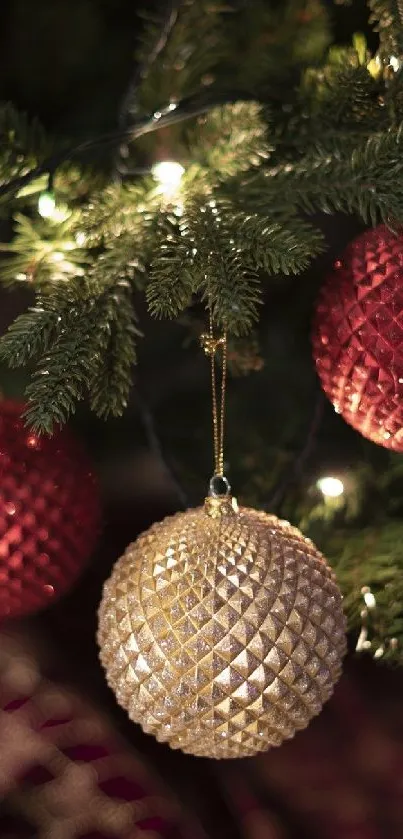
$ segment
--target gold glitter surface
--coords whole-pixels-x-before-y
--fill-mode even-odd
[[[194,755],[216,758],[245,757],[278,745],[306,726],[331,694],[339,676],[346,645],[342,599],[333,574],[316,547],[295,528],[273,516],[251,509],[232,506],[224,499],[222,516],[210,515],[208,506],[192,509],[154,525],[127,548],[105,585],[99,615],[100,656],[111,688],[131,719],[158,739]]]

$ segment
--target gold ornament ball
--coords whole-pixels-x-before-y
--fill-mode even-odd
[[[156,738],[193,755],[215,758],[246,757],[279,745],[309,723],[330,696],[340,673],[346,646],[342,598],[331,570],[312,542],[286,522],[253,509],[238,508],[234,498],[207,499],[204,506],[178,514],[152,526],[133,543],[117,563],[104,589],[99,616],[100,656],[111,688],[131,719]]]

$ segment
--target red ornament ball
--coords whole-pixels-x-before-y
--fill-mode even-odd
[[[45,607],[69,589],[76,580],[95,546],[100,526],[100,506],[98,490],[88,459],[81,446],[68,429],[63,429],[52,437],[38,436],[27,428],[22,417],[23,405],[5,400],[0,405],[0,620],[30,614]]]
[[[396,236],[386,227],[382,225],[359,236],[349,245],[322,288],[317,305],[313,335],[313,349],[316,366],[324,391],[343,418],[366,438],[389,449],[403,452],[403,235]]]

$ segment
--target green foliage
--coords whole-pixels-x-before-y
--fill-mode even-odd
[[[188,158],[191,166],[198,165],[213,183],[218,179],[226,178],[259,165],[269,156],[269,146],[267,142],[267,127],[262,110],[255,102],[240,102],[215,108],[198,119],[196,125],[187,132]]]
[[[165,104],[193,94],[211,81],[211,76],[216,69],[225,51],[225,28],[221,12],[224,7],[205,0],[190,0],[179,5],[177,21],[166,43],[159,60],[153,64],[139,92],[139,108],[148,113]],[[147,23],[143,37],[136,56],[140,62],[149,54],[150,48],[154,45],[160,26],[160,18],[145,11],[143,15]]]
[[[59,316],[59,309],[60,301],[49,298],[45,302],[38,294],[35,306],[29,309],[15,320],[1,339],[0,348],[0,357],[5,360],[12,367],[26,366],[31,359],[41,357],[52,342],[55,335]],[[54,302],[53,306],[49,307],[49,302]]]
[[[328,540],[323,539],[323,547],[333,566],[344,596],[344,605],[350,628],[357,638],[363,625],[367,628],[366,648],[373,654],[403,663],[403,528],[400,522],[389,519],[369,528],[351,529],[336,529]],[[375,597],[376,604],[373,609],[366,609],[363,595],[368,588]],[[363,610],[368,613],[363,615]]]
[[[147,297],[151,313],[155,316],[176,316],[190,301],[192,294],[200,293],[202,297],[212,309],[214,318],[219,325],[236,334],[246,331],[257,317],[257,304],[261,301],[256,274],[246,263],[232,236],[225,217],[218,210],[215,202],[212,198],[208,203],[202,204],[198,202],[188,206],[175,232],[169,232],[161,242],[160,253],[151,265],[150,280],[147,290]]]
[[[180,220],[161,235],[157,257],[152,261],[147,296],[151,313],[156,316],[176,317],[190,302],[194,294],[199,294],[211,306],[215,320],[235,336],[249,331],[258,314],[258,306],[261,300],[257,269],[261,269],[268,274],[296,273],[306,267],[313,255],[321,251],[323,244],[320,234],[296,216],[280,221],[234,211],[229,202],[217,201],[213,197],[206,201],[195,200],[188,202]]]
[[[131,367],[135,360],[135,337],[137,333],[134,316],[127,286],[119,282],[115,287],[107,288],[95,298],[72,300],[60,317],[53,332],[52,341],[45,345],[37,361],[37,367],[27,391],[28,403],[27,418],[34,429],[41,432],[51,433],[55,424],[63,424],[75,408],[75,403],[88,393],[93,408],[99,416],[120,415],[126,404],[131,382]],[[124,352],[122,353],[122,335],[126,335]]]
[[[1,270],[0,279],[6,286],[21,283],[31,284],[36,288],[45,289],[56,283],[67,282],[74,277],[83,276],[89,257],[86,251],[78,245],[75,235],[78,214],[69,213],[63,221],[57,223],[39,218],[31,219],[17,212],[15,219],[15,235],[11,243],[0,245],[0,249],[10,255],[2,260],[0,266]]]
[[[96,191],[91,197],[90,201],[82,206],[76,230],[84,235],[87,246],[91,248],[101,246],[110,242],[124,232],[130,233],[136,241],[144,240],[157,213],[161,212],[161,196],[157,193],[155,179],[148,177],[137,182],[129,184],[109,184],[101,191]]]
[[[132,382],[133,365],[136,361],[136,338],[141,334],[137,327],[137,321],[131,300],[130,284],[120,281],[110,294],[106,302],[107,308],[104,328],[100,336],[102,340],[98,345],[99,360],[98,365],[94,370],[89,386],[91,407],[99,417],[106,418],[110,415],[115,416],[120,416],[127,404],[128,397]]]
[[[338,211],[358,214],[367,223],[375,224],[380,220],[392,223],[403,219],[403,164],[401,154],[403,139],[403,122],[399,126],[377,133],[365,140],[356,143],[353,151],[348,147],[339,149],[337,155],[332,155],[318,143],[315,149],[294,163],[262,170],[242,187],[242,199],[251,212],[269,212],[274,202],[279,212],[293,206],[309,213],[320,211],[327,213]],[[240,188],[239,178],[233,184],[226,187],[237,194]]]
[[[234,219],[233,231],[240,242],[244,255],[248,254],[249,264],[261,269],[267,274],[279,274],[286,275],[299,273],[307,267],[313,258],[322,252],[324,248],[324,241],[321,233],[296,214],[291,214],[282,216],[277,215],[271,220],[269,214],[263,216],[255,215],[237,214]]]
[[[299,93],[297,124],[293,115],[297,142],[302,151],[312,146],[312,140],[318,140],[322,146],[326,143],[331,151],[340,150],[340,135],[349,142],[349,152],[355,143],[365,136],[370,136],[376,130],[380,130],[388,124],[388,113],[380,99],[381,83],[373,77],[355,49],[338,49],[331,52],[328,62],[323,68],[310,70],[305,73]]]
[[[263,0],[253,2],[253,13],[249,2],[240,3],[235,13],[227,16],[226,36],[228,45],[225,69],[234,86],[263,96],[292,81],[297,81],[299,72],[305,67],[322,61],[331,37],[329,22],[325,6],[318,0],[283,0],[279,3],[268,3]]]
[[[46,295],[38,295],[36,304],[12,324],[0,342],[0,356],[14,367],[35,363],[31,384],[27,388],[28,403],[27,417],[33,428],[40,432],[52,433],[55,424],[64,424],[78,401],[88,393],[93,408],[99,416],[120,415],[126,405],[131,382],[131,368],[136,358],[135,338],[139,333],[131,299],[130,283],[116,276],[100,290],[94,280],[70,282],[67,290],[61,286],[56,286]]]
[[[9,103],[1,103],[0,108],[0,184],[5,182],[36,165],[37,161],[50,152],[50,144],[40,123],[35,119],[29,119],[27,115],[19,112]]]
[[[399,58],[403,58],[403,7],[402,0],[368,0],[368,4],[371,11],[370,21],[374,24],[375,31],[379,32],[381,45],[380,53],[387,64],[391,56]]]

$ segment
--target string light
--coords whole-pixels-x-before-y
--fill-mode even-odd
[[[48,190],[41,193],[38,200],[38,213],[45,219],[56,222],[63,222],[69,217],[70,212],[66,206],[61,206],[56,204],[56,200],[53,191]]]
[[[344,491],[344,485],[342,481],[338,478],[330,476],[327,476],[322,478],[317,481],[317,486],[324,496],[330,498],[336,498],[342,495]]]
[[[184,173],[185,169],[180,163],[173,161],[164,161],[154,165],[152,168],[152,172],[159,184],[160,191],[167,197],[171,197],[178,191],[182,177]]]
[[[400,68],[400,62],[398,58],[397,57],[392,55],[389,59],[389,63],[392,68],[394,72],[398,72]]]
[[[364,590],[363,588],[363,596],[365,604],[366,605],[368,609],[372,609],[376,607],[376,599],[374,595],[367,586]]]
[[[54,194],[50,191],[45,191],[40,194],[38,201],[38,211],[40,215],[44,218],[49,219],[53,218],[56,208],[56,203]]]

